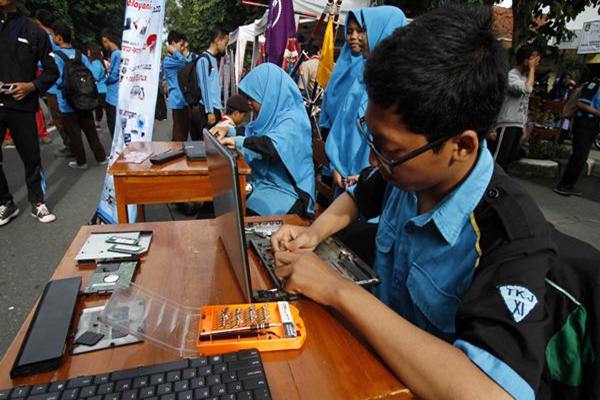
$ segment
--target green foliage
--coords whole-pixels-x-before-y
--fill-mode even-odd
[[[571,73],[576,82],[580,83],[586,74],[588,67],[586,63],[585,55],[579,55],[575,53],[562,53],[557,57],[556,66],[556,71],[567,71]]]
[[[166,26],[167,30],[176,30],[187,35],[191,46],[192,50],[199,51],[206,49],[210,43],[210,33],[214,26],[220,25],[230,32],[241,25],[249,23],[258,18],[264,13],[265,9],[243,6],[240,0],[166,0]]]
[[[566,24],[582,12],[586,6],[596,6],[600,4],[600,0],[513,0],[513,48],[516,49],[526,42],[534,40],[542,47],[546,46],[549,40],[553,38],[559,40],[569,39],[571,34],[566,28]],[[412,18],[449,2],[464,3],[495,4],[494,0],[385,0],[384,3],[400,7],[408,17]],[[547,16],[548,23],[538,27],[534,18],[541,18],[545,12]],[[530,27],[537,28],[539,35],[532,31]]]
[[[568,159],[570,155],[571,151],[569,146],[563,145],[559,145],[558,143],[551,141],[543,140],[539,143],[535,144],[531,144],[529,150],[528,158],[535,159],[552,160],[556,161],[561,160]]]
[[[53,13],[56,19],[65,20],[73,29],[75,39],[83,43],[91,41],[99,41],[101,30],[105,28],[111,28],[118,31],[122,28],[125,5],[125,0],[21,0],[21,9],[32,16],[39,9],[45,9]]]

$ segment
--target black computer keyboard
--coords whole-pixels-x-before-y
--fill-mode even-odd
[[[21,386],[10,389],[0,390],[0,400],[11,399],[50,400],[73,400],[77,399],[96,400],[135,400],[139,399],[154,400],[188,400],[203,399],[236,400],[262,400],[271,398],[259,352],[255,350],[243,350],[226,354],[195,358],[96,375],[79,377],[69,380],[31,386]]]

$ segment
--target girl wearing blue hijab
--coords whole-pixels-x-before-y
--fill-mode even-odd
[[[326,143],[326,152],[334,169],[334,180],[339,188],[337,193],[357,182],[359,173],[369,165],[369,147],[357,129],[357,119],[364,114],[368,102],[368,98],[361,68],[361,72],[353,82],[343,101],[338,117],[335,119]],[[406,25],[406,18],[401,10],[392,6],[383,6],[379,7],[359,9],[350,13],[359,22],[366,32],[363,48],[363,57],[367,57],[370,49],[374,49],[378,43],[398,28]]]
[[[228,137],[221,139],[222,143],[231,147],[235,146],[242,153],[252,169],[253,190],[247,200],[248,215],[298,214],[304,216],[311,216],[314,212],[314,172],[312,156],[312,136],[310,122],[298,86],[281,68],[271,63],[264,63],[252,70],[239,84],[239,90],[248,97],[257,118],[246,126],[245,137]]]
[[[322,100],[321,111],[319,125],[322,129],[330,130],[344,102],[345,97],[356,78],[364,72],[364,59],[362,55],[362,45],[364,33],[363,28],[351,12],[346,19],[345,32],[345,43],[337,59]]]

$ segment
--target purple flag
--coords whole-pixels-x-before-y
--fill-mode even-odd
[[[293,0],[271,0],[268,13],[268,19],[266,33],[265,32],[266,42],[265,49],[268,56],[268,61],[281,66],[284,53],[288,39],[292,37],[296,38],[296,30],[293,5]]]

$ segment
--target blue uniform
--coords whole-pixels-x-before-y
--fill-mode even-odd
[[[63,78],[64,62],[61,57],[55,54],[54,59],[57,66],[59,70],[60,75],[56,83],[59,90],[57,94],[57,99],[60,111],[63,113],[73,112],[76,110],[69,105],[67,101],[64,97],[62,91],[63,82]],[[70,59],[75,58],[76,50],[72,48],[60,48],[54,51],[54,53],[59,51],[63,53]],[[82,60],[84,65],[92,72],[92,67],[87,56],[81,54]]]
[[[121,50],[117,49],[118,50],[113,51],[110,58],[110,65],[106,80],[107,89],[105,102],[117,108],[119,94],[118,93],[120,72],[121,54]]]
[[[196,67],[198,83],[201,93],[201,98],[200,102],[204,107],[207,114],[223,109],[221,98],[221,88],[219,78],[219,71],[216,57],[206,50],[205,54],[208,54],[208,57],[201,57],[198,61]]]
[[[344,103],[338,110],[338,115],[334,120],[326,144],[326,152],[333,167],[344,178],[357,175],[369,165],[369,147],[358,130],[357,124],[358,118],[364,115],[368,100],[366,89],[363,79],[363,63],[357,63],[356,67],[360,72],[348,90],[347,94],[340,101]],[[366,32],[371,50],[382,40],[389,35],[396,29],[406,24],[406,18],[400,9],[390,6],[360,9],[352,12],[356,19]]]
[[[106,76],[107,72],[104,65],[103,61],[96,59],[91,63],[92,71],[97,86],[98,94],[106,94],[107,90],[106,81]]]
[[[47,94],[57,95],[59,91],[59,90],[56,85],[56,81],[51,87],[51,88],[46,91]],[[54,52],[55,50],[59,49],[59,46],[55,44],[52,34],[48,34],[51,46],[52,46],[52,51]],[[37,64],[40,68],[41,70],[41,64]]]
[[[349,90],[356,78],[362,73],[364,66],[364,59],[362,54],[353,55],[346,41],[336,62],[323,96],[319,126],[330,130],[335,119],[339,114],[342,106]],[[345,35],[347,38],[347,26],[345,29]]]
[[[191,61],[191,54],[187,58],[177,50],[172,55],[168,55],[164,58],[162,68],[163,68],[163,72],[166,76],[168,87],[168,105],[169,109],[185,109],[188,105],[184,98],[180,88],[177,76],[178,71],[188,62]]]
[[[247,207],[260,215],[286,214],[299,199],[304,203],[306,214],[314,213],[315,190],[314,171],[312,157],[312,137],[310,122],[298,86],[281,68],[271,63],[264,63],[255,68],[241,81],[238,89],[262,105],[256,119],[247,125],[244,136],[236,138],[236,144],[251,167],[254,189],[247,201]],[[267,151],[274,148],[275,153]]]

